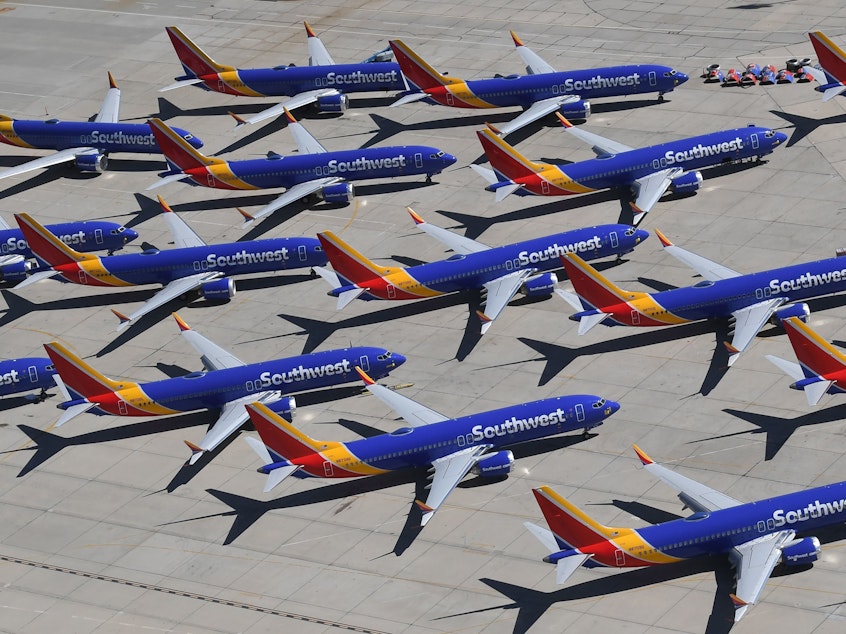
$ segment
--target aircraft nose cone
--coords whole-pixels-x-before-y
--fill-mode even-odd
[[[202,148],[204,144],[201,139],[195,136],[191,136],[193,137],[187,142],[196,149],[198,149]]]
[[[786,142],[788,138],[786,134],[781,132],[776,132],[775,135],[775,145],[779,145]]]
[[[405,356],[401,354],[397,353],[392,353],[391,357],[394,367],[398,367],[404,364],[407,360]]]
[[[446,152],[442,158],[445,167],[451,166],[453,164],[457,162],[457,158],[453,155],[447,153]]]
[[[677,72],[675,76],[675,83],[676,85],[680,85],[688,81],[690,77],[686,74],[681,72]]]
[[[638,229],[635,233],[636,244],[639,244],[648,238],[650,234],[648,231],[642,229]]]
[[[138,238],[139,236],[138,232],[132,229],[126,228],[123,233],[124,239],[124,244],[131,242]]]
[[[606,407],[605,411],[607,416],[613,415],[615,413],[620,409],[620,405],[618,402],[607,400],[606,403]]]

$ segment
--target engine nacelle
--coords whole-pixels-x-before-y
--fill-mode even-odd
[[[774,313],[772,321],[777,325],[783,320],[792,317],[798,317],[803,322],[807,323],[811,313],[809,306],[805,303],[799,303],[795,304],[791,304],[778,309]]]
[[[26,279],[27,273],[30,268],[29,264],[24,260],[3,266],[0,270],[0,274],[2,274],[2,279],[7,282],[12,282],[16,283]]]
[[[348,107],[348,97],[344,94],[337,94],[320,97],[317,99],[316,106],[320,113],[342,113],[346,111]]]
[[[75,156],[75,164],[78,169],[83,172],[91,172],[102,173],[107,169],[108,163],[108,158],[103,154],[92,154],[82,154]]]
[[[587,119],[591,114],[591,106],[589,100],[578,100],[562,105],[559,109],[559,112],[568,119],[575,120]]]
[[[319,197],[326,202],[331,203],[348,203],[353,201],[354,197],[354,187],[352,183],[337,183],[323,188],[319,194]]]
[[[290,422],[292,421],[296,410],[296,402],[294,397],[284,397],[275,402],[267,404],[267,407]]]
[[[520,290],[528,297],[548,297],[554,293],[555,284],[559,281],[557,277],[554,273],[545,273],[527,279]]]
[[[201,294],[204,299],[211,301],[227,301],[235,296],[236,290],[234,281],[230,278],[223,278],[204,283],[201,287]]]
[[[471,472],[475,475],[482,477],[498,477],[507,475],[511,471],[514,460],[513,453],[509,450],[503,450],[484,457],[480,460],[472,467]]]
[[[698,190],[703,180],[703,177],[699,171],[685,173],[677,177],[672,180],[672,188],[675,193],[687,193],[694,192]]]
[[[790,566],[796,566],[811,563],[817,560],[821,550],[819,538],[814,537],[806,537],[782,549],[782,560],[785,565]]]

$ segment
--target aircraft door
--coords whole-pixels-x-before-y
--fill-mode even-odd
[[[618,238],[617,233],[612,231],[609,236],[610,238],[611,245],[614,249],[615,248],[619,246],[619,242]]]
[[[752,148],[754,149],[758,149],[760,145],[758,134],[752,134],[751,136],[751,140]]]
[[[541,180],[541,186],[542,194],[546,195],[549,194],[550,189],[549,182],[545,180]]]
[[[28,367],[28,373],[29,379],[31,383],[37,383],[38,379],[38,374],[37,367],[33,365]]]
[[[649,80],[649,84],[652,88],[653,87],[657,86],[657,76],[656,72],[652,71],[648,74]]]
[[[298,254],[299,260],[303,262],[307,260],[307,249],[305,245],[300,245],[298,248]]]
[[[215,179],[213,175],[212,174],[207,172],[207,186],[211,188],[215,188]]]
[[[368,372],[370,371],[369,358],[365,355],[364,355],[360,357],[359,362],[359,366],[363,371]]]
[[[415,153],[414,157],[415,163],[415,167],[418,168],[422,168],[423,166],[423,157],[421,153]]]
[[[329,461],[324,461],[324,473],[325,477],[332,477],[334,473],[333,468],[333,463]]]
[[[585,419],[585,413],[583,404],[580,403],[575,405],[576,418],[578,422],[583,422]]]
[[[86,272],[82,270],[78,270],[78,275],[79,283],[82,284],[87,284],[88,277],[87,276]]]
[[[631,313],[631,321],[633,326],[639,325],[640,323],[640,313],[636,310],[632,310]]]
[[[96,229],[94,235],[95,239],[95,243],[99,245],[104,243],[103,242],[103,231],[100,229]]]
[[[616,566],[621,567],[625,567],[625,552],[620,549],[615,550],[615,562]]]
[[[125,401],[119,399],[118,404],[118,408],[120,415],[127,415],[127,405]]]
[[[446,97],[447,105],[449,106],[453,106],[454,104],[454,97],[452,93],[448,92],[446,93]]]
[[[396,289],[393,285],[389,284],[387,286],[387,295],[389,299],[395,299],[396,297]]]
[[[218,80],[218,92],[225,93],[227,87],[224,81],[219,77]]]

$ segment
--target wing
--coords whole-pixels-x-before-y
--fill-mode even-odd
[[[110,87],[105,96],[100,109],[94,120],[99,123],[117,123],[119,119],[120,96],[120,92],[114,79],[109,71],[108,75]]]
[[[748,604],[755,604],[761,593],[774,568],[780,560],[783,547],[795,537],[795,531],[789,530],[767,535],[735,547],[731,554],[731,558],[736,566],[737,585],[735,596],[732,597],[736,607],[734,618],[735,622],[739,621],[746,611]]]
[[[336,178],[322,178],[297,184],[289,189],[276,199],[255,213],[250,215],[244,214],[246,220],[244,224],[245,227],[253,222],[266,216],[296,201],[320,190],[324,187],[333,184],[341,182],[344,179]]]
[[[309,66],[318,66],[335,65],[335,63],[322,41],[316,35],[307,22],[304,23],[307,34],[307,42],[309,53]]]
[[[283,111],[288,121],[288,128],[295,140],[299,154],[320,154],[328,152],[323,145],[314,137],[293,117],[288,109],[284,107]]]
[[[713,261],[681,248],[673,244],[660,231],[656,230],[655,232],[666,252],[685,264],[694,270],[707,280],[722,280],[737,277],[742,274]]]
[[[79,154],[94,153],[98,152],[97,148],[87,147],[79,147],[62,150],[48,156],[42,157],[5,170],[0,171],[0,179],[27,173],[36,170],[71,161]]]
[[[514,296],[526,280],[534,274],[532,270],[522,270],[513,272],[484,284],[487,294],[485,309],[484,313],[478,313],[483,322],[481,332],[484,334]]]
[[[634,210],[636,215],[635,220],[636,225],[644,213],[649,212],[671,185],[673,178],[683,173],[683,170],[679,168],[670,168],[653,173],[635,180],[634,185],[636,192],[634,204],[637,209]]]
[[[432,462],[434,473],[430,487],[430,491],[425,504],[418,501],[418,505],[423,511],[421,526],[425,526],[447,497],[469,471],[478,461],[481,455],[489,449],[489,445],[478,445],[454,453],[445,457],[437,459]]]
[[[206,242],[189,226],[168,206],[161,196],[158,196],[158,200],[164,211],[164,217],[177,248],[182,248],[202,246],[206,246]]]
[[[117,331],[122,331],[144,315],[189,291],[196,289],[204,283],[218,278],[223,275],[219,272],[206,272],[174,280],[166,285],[138,309],[129,315],[124,315],[113,310],[120,320]]]
[[[731,314],[735,319],[735,330],[729,350],[731,354],[727,364],[731,366],[736,359],[739,353],[745,350],[760,330],[767,322],[779,306],[785,302],[785,298],[773,298],[735,311]]]
[[[165,87],[159,89],[158,92],[164,92],[187,86],[203,83],[203,80],[199,78],[192,78],[184,80],[180,80]]]
[[[244,367],[245,363],[231,353],[219,346],[191,328],[174,312],[175,318],[183,336],[200,356],[204,367],[208,370],[216,370],[239,367]]]
[[[564,104],[577,101],[578,97],[572,95],[568,95],[541,100],[536,102],[530,107],[514,119],[503,125],[497,127],[498,133],[503,137],[547,115],[557,111]]]
[[[239,125],[257,123],[284,114],[285,109],[291,110],[314,103],[321,97],[326,96],[330,96],[339,94],[339,90],[326,88],[312,91],[308,91],[298,94],[283,102],[249,117],[235,117]]]
[[[188,463],[193,464],[206,452],[214,450],[217,446],[242,426],[250,418],[245,405],[255,402],[260,402],[266,404],[272,403],[278,400],[281,395],[276,391],[252,394],[227,403],[222,409],[220,415],[217,420],[198,445],[186,442],[193,453]]]
[[[553,73],[557,70],[554,68],[533,51],[523,44],[514,31],[510,31],[513,40],[517,51],[526,67],[527,73],[532,74],[538,74]]]
[[[0,255],[0,267],[6,266],[12,264],[24,261],[24,257],[20,255]]]
[[[409,207],[407,208],[418,228],[425,232],[450,248],[457,253],[464,255],[489,250],[491,247],[482,243],[454,233],[448,230],[431,224],[426,221]]]
[[[709,512],[741,505],[741,502],[722,493],[693,480],[652,461],[642,450],[635,445],[634,448],[647,471],[678,492],[678,496],[685,505],[697,512]]]
[[[399,414],[411,427],[417,427],[445,421],[450,419],[442,414],[425,406],[390,389],[374,382],[364,373],[360,372],[368,391]]]
[[[633,150],[634,148],[590,132],[574,126],[562,116],[558,113],[558,117],[567,132],[584,142],[592,146],[592,151],[598,156],[612,154],[617,154]]]

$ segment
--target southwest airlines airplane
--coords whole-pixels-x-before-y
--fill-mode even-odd
[[[53,378],[56,371],[50,359],[41,357],[29,357],[0,361],[0,397],[24,392],[35,389],[40,389],[40,394],[31,398],[41,401],[46,397],[46,390],[56,385]]]
[[[167,250],[151,250],[137,253],[99,257],[74,250],[25,213],[15,216],[35,255],[47,265],[45,269],[35,273],[17,285],[17,289],[53,276],[74,284],[124,288],[138,285],[161,284],[163,288],[128,316],[113,310],[120,321],[117,330],[122,330],[153,310],[186,293],[197,290],[208,301],[225,301],[236,295],[235,283],[230,276],[310,267],[326,263],[326,256],[316,238],[280,238],[208,245],[160,199],[176,248]]]
[[[511,30],[511,35],[518,53],[526,65],[527,76],[513,75],[474,80],[465,80],[441,74],[400,40],[391,41],[390,45],[410,89],[392,107],[421,100],[431,103],[460,108],[494,108],[520,106],[524,112],[498,130],[505,136],[553,112],[560,112],[571,118],[582,119],[590,116],[590,98],[657,93],[661,102],[664,95],[688,80],[688,76],[667,66],[657,65],[629,65],[559,72],[530,49]]]
[[[384,473],[399,469],[428,467],[432,473],[427,500],[415,502],[423,513],[420,525],[425,525],[466,474],[471,471],[482,477],[500,477],[510,473],[514,460],[512,452],[501,447],[580,429],[586,434],[619,409],[618,403],[590,395],[559,396],[452,419],[377,383],[360,368],[356,368],[369,391],[399,414],[409,426],[385,434],[348,442],[314,440],[259,402],[246,406],[262,441],[247,436],[247,441],[265,463],[258,471],[269,475],[264,491],[269,491],[288,476],[330,478],[350,478]]]
[[[796,381],[789,387],[799,390],[803,390],[810,406],[817,405],[825,393],[836,394],[846,392],[846,356],[825,340],[805,323],[793,316],[782,321],[799,364],[771,355],[765,357]]]
[[[159,175],[163,178],[148,190],[173,181],[183,181],[200,186],[220,189],[253,190],[272,188],[287,188],[282,195],[252,215],[242,212],[248,224],[300,199],[313,196],[331,203],[347,203],[354,199],[354,188],[350,181],[425,174],[428,180],[457,161],[456,157],[430,146],[395,146],[329,152],[285,109],[288,124],[297,144],[299,155],[283,156],[270,152],[266,158],[232,161],[204,156],[161,121],[156,118],[148,122],[168,162],[170,170]]]
[[[580,129],[558,114],[567,132],[590,145],[597,158],[562,165],[531,161],[498,136],[498,130],[490,125],[477,133],[493,170],[473,164],[469,165],[489,183],[487,190],[495,192],[497,203],[515,191],[518,195],[566,196],[619,187],[630,188],[634,200],[632,204],[636,225],[669,188],[678,193],[695,192],[704,178],[697,169],[751,158],[759,158],[770,153],[788,138],[784,133],[757,126],[720,131],[637,149]]]
[[[445,260],[405,268],[380,266],[368,259],[331,232],[318,233],[318,237],[334,270],[315,267],[315,271],[333,287],[329,294],[338,298],[338,311],[358,297],[367,300],[409,300],[433,297],[464,290],[484,290],[486,294],[485,312],[478,311],[483,335],[519,290],[531,297],[548,297],[553,293],[557,278],[550,270],[559,268],[561,254],[572,252],[579,253],[588,260],[615,255],[622,256],[648,237],[648,232],[625,225],[603,225],[570,231],[499,247],[492,247],[430,224],[409,208],[412,218],[418,227],[453,250],[455,254]]]
[[[350,383],[360,379],[354,368],[367,366],[373,374],[383,378],[406,361],[403,356],[381,348],[357,347],[326,351],[256,363],[247,364],[191,329],[178,315],[174,314],[182,334],[201,357],[205,370],[183,376],[141,384],[125,380],[113,380],[101,374],[58,342],[45,343],[45,348],[57,371],[56,382],[66,401],[56,406],[65,411],[55,425],[59,426],[87,411],[100,415],[131,416],[161,416],[207,409],[219,410],[220,414],[215,424],[198,444],[185,441],[192,451],[191,464],[197,461],[203,453],[214,449],[249,419],[244,405],[255,402],[265,404],[274,411],[290,416],[295,407],[295,400],[287,394]]]
[[[305,24],[309,54],[309,66],[282,65],[270,68],[242,69],[216,63],[176,27],[165,27],[185,72],[175,83],[160,90],[165,91],[188,85],[197,85],[205,89],[230,95],[260,97],[277,96],[291,96],[288,100],[254,115],[238,120],[240,124],[252,124],[283,114],[284,109],[292,110],[313,103],[321,113],[341,113],[348,107],[348,93],[363,92],[405,90],[406,86],[398,65],[394,62],[368,61],[355,64],[337,64],[306,21]],[[378,60],[391,56],[386,50],[372,56]]]
[[[0,114],[0,142],[22,148],[58,150],[55,154],[33,160],[9,169],[0,170],[0,178],[14,176],[59,164],[73,161],[81,172],[104,172],[107,168],[109,154],[113,152],[144,153],[160,153],[156,141],[146,124],[119,123],[120,90],[109,72],[109,89],[98,113],[93,121],[73,122],[51,119],[47,121],[29,120],[17,120]],[[199,139],[183,129],[175,128],[175,133],[186,143],[196,149],[204,144]]]
[[[701,275],[703,280],[692,286],[651,293],[622,290],[573,253],[563,255],[564,267],[575,290],[575,294],[559,289],[557,293],[578,311],[571,319],[579,322],[579,334],[584,334],[596,325],[655,326],[673,325],[708,319],[735,319],[732,343],[725,342],[730,354],[728,364],[732,365],[739,353],[746,349],[763,326],[772,319],[795,317],[806,319],[811,312],[807,304],[794,302],[846,290],[846,259],[837,257],[747,274],[742,274],[674,245],[661,232],[655,231],[665,250]]]
[[[679,492],[679,499],[694,512],[690,516],[643,528],[611,527],[602,525],[547,486],[532,490],[550,529],[545,529],[528,522],[524,524],[550,552],[543,561],[556,564],[556,583],[564,583],[578,567],[640,567],[671,563],[706,555],[727,555],[736,569],[737,587],[731,598],[735,606],[734,620],[738,622],[750,606],[756,603],[774,567],[781,561],[788,566],[804,566],[816,560],[821,552],[818,537],[806,536],[809,531],[844,522],[846,518],[846,481],[749,503],[743,503],[653,462],[639,447],[633,446],[646,470]]]
[[[804,71],[820,83],[817,90],[823,93],[822,98],[824,102],[844,93],[846,89],[846,53],[820,31],[808,33],[809,37],[818,58],[819,64],[822,68],[822,72],[816,68],[808,65],[803,67]]]
[[[62,242],[84,252],[104,250],[112,253],[138,237],[137,232],[116,223],[101,221],[79,221],[45,226],[55,236]],[[0,217],[0,277],[7,282],[16,282],[25,279],[30,272],[36,269],[37,265],[26,261],[34,257],[20,229],[13,229]]]

